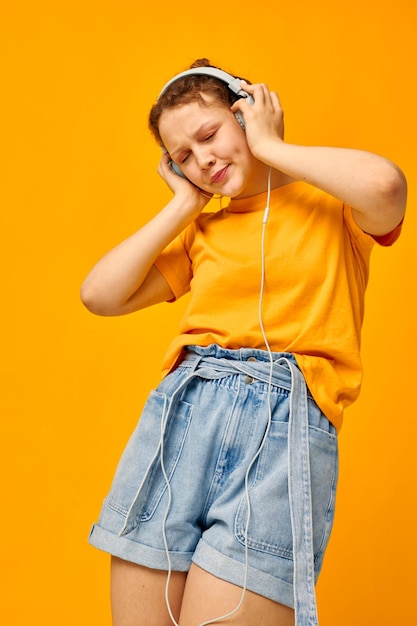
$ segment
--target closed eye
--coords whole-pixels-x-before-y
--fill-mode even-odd
[[[217,133],[218,129],[216,129],[208,134],[203,136],[202,137],[199,141],[204,143],[209,141],[215,137]],[[190,152],[187,153],[179,157],[178,162],[180,165],[185,163],[190,155],[192,153]]]
[[[215,131],[211,133],[204,138],[204,141],[208,141],[213,138],[216,134],[217,131]]]

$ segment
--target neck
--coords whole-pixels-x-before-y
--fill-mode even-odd
[[[268,185],[268,178],[270,167],[263,162],[257,161],[254,169],[253,174],[241,194],[235,197],[237,199],[241,199],[259,194],[267,191]],[[272,169],[271,174],[270,183],[271,189],[275,189],[295,181],[295,179],[276,169]]]

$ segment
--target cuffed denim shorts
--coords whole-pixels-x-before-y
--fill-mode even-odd
[[[314,402],[292,354],[250,349],[229,350],[213,345],[205,348],[190,346],[183,361],[150,394],[138,424],[123,454],[97,524],[93,526],[89,540],[91,544],[120,558],[155,569],[187,571],[193,562],[215,576],[296,609],[300,626],[315,624],[314,585],[320,570],[333,523],[338,459],[336,430]]]

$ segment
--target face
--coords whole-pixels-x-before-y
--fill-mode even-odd
[[[234,115],[226,105],[204,96],[208,106],[195,101],[164,111],[160,119],[159,131],[165,147],[173,160],[178,164],[186,177],[198,187],[210,193],[223,195],[229,197],[243,197],[250,194],[251,182],[255,175],[257,161],[250,152],[244,132]]]

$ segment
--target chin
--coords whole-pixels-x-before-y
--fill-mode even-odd
[[[245,192],[246,186],[246,181],[235,180],[227,183],[219,190],[219,194],[220,193],[225,196],[230,198],[234,198],[239,196]]]
[[[238,187],[236,185],[229,193],[225,193],[228,197],[233,198],[245,197],[245,194],[247,187],[246,185],[242,185]]]

